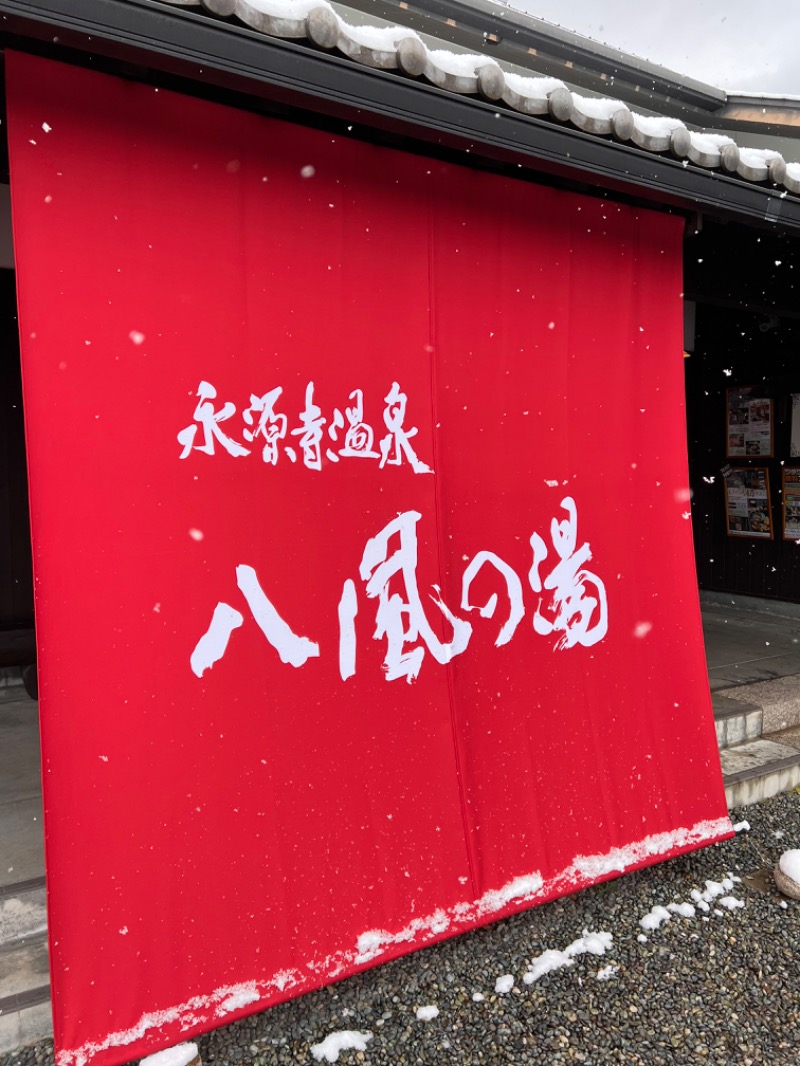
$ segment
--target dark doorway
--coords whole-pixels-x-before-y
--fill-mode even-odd
[[[35,663],[33,578],[21,375],[14,271],[4,268],[0,273],[0,425],[0,668],[9,669],[28,667]]]
[[[699,234],[686,239],[685,296],[695,303],[694,344],[686,362],[687,420],[693,522],[699,587],[704,590],[800,603],[800,546],[794,537],[784,537],[782,494],[784,468],[800,467],[800,457],[791,456],[792,394],[800,394],[800,240],[739,225],[707,223]],[[767,469],[771,536],[728,535],[726,480],[728,469]],[[750,388],[754,397],[772,400],[772,456],[728,455],[728,389]]]

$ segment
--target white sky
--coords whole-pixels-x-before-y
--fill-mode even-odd
[[[676,71],[724,89],[800,96],[800,62],[797,55],[800,38],[800,5],[793,3],[770,9],[766,3],[749,0],[666,0],[653,4],[635,0],[511,0],[510,6]]]

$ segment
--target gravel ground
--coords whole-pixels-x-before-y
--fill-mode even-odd
[[[269,1066],[315,1062],[310,1048],[335,1031],[350,1030],[373,1034],[364,1051],[343,1050],[337,1059],[341,1066],[435,1066],[499,1063],[527,1066],[574,1064],[645,1066],[709,1063],[731,1066],[796,1066],[800,1061],[800,903],[782,898],[769,877],[758,876],[788,848],[800,847],[800,795],[794,791],[761,804],[731,812],[734,822],[748,820],[752,830],[740,832],[735,839],[612,881],[422,951],[198,1038],[203,1066]],[[720,882],[730,874],[740,878],[725,895],[743,901],[744,907],[712,900],[708,912],[685,918],[675,914],[656,930],[644,932],[639,920],[657,906],[692,901],[692,889],[703,893],[707,881]],[[532,959],[548,949],[563,950],[587,931],[612,933],[613,942],[603,957],[586,953],[574,957],[573,963],[527,984],[522,979]],[[53,1064],[51,1041],[3,1057],[0,1066]],[[495,992],[497,977],[513,975],[514,986],[506,995]],[[439,1014],[428,1021],[416,1018],[418,1007],[437,1006]]]

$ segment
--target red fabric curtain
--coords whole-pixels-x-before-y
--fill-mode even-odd
[[[680,219],[439,162],[11,52],[7,64],[12,189],[35,558],[54,1015],[60,1066],[120,1063],[428,943],[729,834],[707,682],[691,542],[683,399]]]

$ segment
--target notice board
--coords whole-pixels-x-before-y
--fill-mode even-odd
[[[11,54],[7,58],[12,190],[35,558],[53,1001],[59,1066],[120,1063],[440,939],[730,834],[711,712],[692,552],[683,403],[681,219],[568,193],[213,104],[40,58]]]

